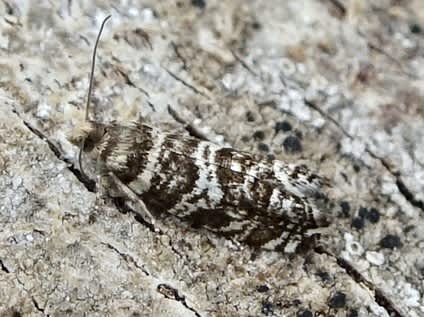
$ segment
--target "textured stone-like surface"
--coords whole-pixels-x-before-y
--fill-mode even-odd
[[[0,2],[0,311],[2,316],[261,316],[325,314],[345,316],[388,316],[392,305],[403,317],[424,315],[424,249],[424,123],[423,88],[424,66],[424,6],[422,1],[282,1],[232,1],[110,1]],[[204,132],[237,148],[290,161],[303,161],[333,182],[326,211],[333,221],[322,242],[336,255],[349,261],[373,286],[381,290],[394,305],[389,304],[340,266],[334,258],[313,252],[290,257],[275,253],[255,251],[201,231],[194,231],[170,218],[162,222],[163,234],[155,233],[117,205],[98,206],[94,195],[78,179],[74,166],[77,149],[66,140],[66,134],[83,116],[93,42],[104,15],[114,15],[104,32],[99,49],[92,116],[101,121],[143,118],[154,126],[183,130],[166,111],[169,104],[185,119],[203,128]]]

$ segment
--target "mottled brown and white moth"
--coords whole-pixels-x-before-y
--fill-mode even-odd
[[[153,221],[154,215],[170,214],[190,223],[193,227],[206,229],[255,247],[290,252],[313,239],[323,222],[323,217],[311,201],[319,195],[323,179],[312,173],[303,165],[287,164],[277,160],[272,161],[257,159],[251,154],[181,134],[165,132],[141,122],[110,123],[106,124],[86,120],[86,124],[70,137],[70,141],[81,146],[82,151],[94,153],[97,161],[96,167],[101,184],[112,197],[120,196],[131,200],[143,215]],[[94,68],[97,44],[107,17],[103,22],[96,41],[93,56],[91,76]],[[91,77],[87,105],[88,110],[92,85]]]

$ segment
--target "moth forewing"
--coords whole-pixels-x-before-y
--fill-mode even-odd
[[[311,239],[309,232],[320,225],[322,218],[319,212],[308,199],[314,192],[318,192],[322,180],[303,166],[289,165],[279,161],[258,160],[253,155],[181,134],[165,132],[145,124],[136,122],[122,123],[113,122],[107,125],[93,123],[92,129],[87,134],[87,152],[94,151],[97,156],[99,174],[110,179],[107,183],[114,188],[113,196],[120,195],[132,201],[138,200],[139,212],[151,222],[155,215],[163,215],[170,214],[190,223],[194,227],[203,228],[254,246],[269,249],[288,250],[290,245],[296,245]]]

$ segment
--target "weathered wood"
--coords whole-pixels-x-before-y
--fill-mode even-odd
[[[145,1],[141,4],[119,1],[87,3],[83,1],[0,3],[0,287],[0,315],[9,316],[308,316],[312,313],[339,316],[419,316],[423,314],[424,189],[423,50],[424,5],[421,0],[406,3],[347,1],[237,1]],[[154,126],[185,131],[167,110],[170,105],[182,120],[195,125],[197,134],[213,135],[217,142],[226,142],[239,149],[292,162],[302,161],[334,183],[322,208],[331,220],[330,230],[322,238],[322,244],[339,258],[312,251],[288,257],[279,253],[259,252],[203,231],[195,231],[174,219],[162,219],[160,234],[128,211],[130,207],[117,200],[100,206],[91,184],[84,181],[75,165],[77,149],[66,140],[66,132],[83,117],[92,45],[103,17],[112,14],[99,49],[92,117],[102,121],[141,119]]]

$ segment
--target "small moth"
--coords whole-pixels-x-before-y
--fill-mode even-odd
[[[110,196],[128,198],[143,216],[153,222],[156,215],[172,215],[186,221],[196,228],[202,228],[255,247],[290,252],[311,242],[317,234],[317,229],[325,223],[325,219],[313,203],[314,199],[320,195],[320,187],[325,184],[325,180],[310,171],[303,165],[288,164],[277,160],[270,161],[256,158],[251,154],[178,133],[166,132],[141,122],[114,122],[107,124],[88,121],[88,108],[90,101],[97,45],[103,28],[110,15],[103,22],[96,40],[93,54],[90,84],[87,103],[85,124],[77,129],[69,138],[71,142],[81,147],[79,160],[82,173],[81,152],[92,152],[96,158],[96,171],[100,180],[100,188],[104,188]]]

